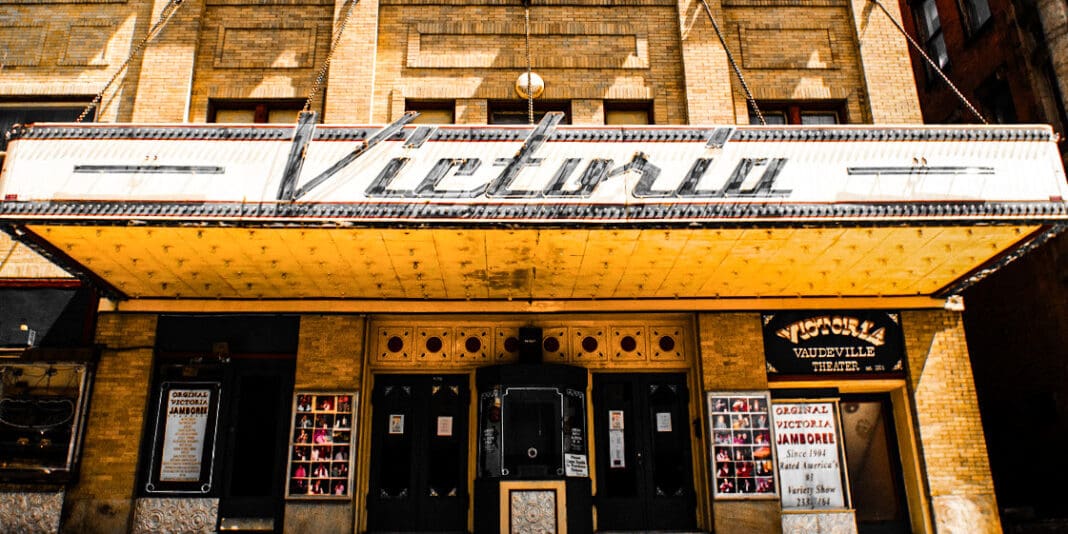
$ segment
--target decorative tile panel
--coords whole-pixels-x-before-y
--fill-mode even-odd
[[[568,363],[571,352],[569,344],[568,328],[565,326],[549,326],[543,328],[543,340],[542,344],[543,356],[544,361],[550,363]]]
[[[373,346],[375,351],[375,361],[382,363],[408,363],[412,361],[412,328],[405,326],[381,326],[376,329],[376,335]]]
[[[557,530],[557,517],[556,492],[552,490],[511,490],[510,495],[510,504],[509,513],[511,534],[555,534]]]
[[[455,331],[453,352],[457,361],[471,361],[485,363],[493,361],[492,333],[494,328],[487,326],[458,326]]]
[[[570,329],[573,359],[574,362],[602,362],[608,359],[606,330],[603,326],[591,325],[589,326],[575,326]]]
[[[134,517],[132,530],[134,534],[166,532],[197,533],[215,533],[218,516],[218,499],[160,498],[141,498],[135,503]]]
[[[13,532],[29,534],[39,534],[59,532],[64,492],[30,492],[8,493],[0,493],[0,524],[4,532]]]
[[[610,332],[611,339],[609,351],[613,360],[646,361],[648,353],[646,339],[646,328],[642,326],[622,325],[611,326]]]
[[[416,329],[415,344],[413,351],[416,356],[416,360],[421,361],[444,362],[450,360],[453,340],[452,329],[447,326],[438,326],[422,326]]]
[[[678,324],[649,325],[649,354],[651,360],[671,360],[682,361],[686,360],[687,342],[687,332]]]

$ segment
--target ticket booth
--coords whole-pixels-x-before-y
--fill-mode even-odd
[[[567,365],[532,363],[520,363],[479,368],[476,373],[478,396],[478,464],[474,486],[475,533],[507,531],[513,517],[521,515],[567,527],[568,532],[592,532],[591,499],[591,482],[589,477],[586,418],[586,389],[588,382],[586,369]]]

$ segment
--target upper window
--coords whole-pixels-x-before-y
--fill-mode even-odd
[[[606,125],[646,125],[653,124],[652,103],[648,101],[604,101],[604,117]]]
[[[245,124],[252,123],[289,124],[296,123],[305,101],[296,99],[279,99],[277,100],[211,100],[209,107],[208,122]]]
[[[976,90],[977,100],[983,114],[991,123],[1002,124],[1010,124],[1018,122],[1017,115],[1010,87],[1007,80],[995,74],[983,82]]]
[[[510,125],[529,125],[528,101],[524,100],[489,101],[489,124]],[[564,112],[564,117],[560,124],[571,124],[570,101],[544,100],[534,100],[534,123],[536,124],[549,112]]]
[[[87,106],[89,102],[6,102],[0,103],[0,150],[6,150],[7,140],[5,135],[14,124],[27,124],[39,122],[74,122]],[[88,122],[93,121],[95,114],[95,108],[82,120]]]
[[[810,102],[766,102],[758,104],[767,125],[831,125],[843,123],[843,113],[839,102],[828,103]],[[749,123],[759,125],[761,121],[754,111],[750,109]]]
[[[412,122],[418,124],[451,124],[455,123],[455,101],[451,100],[406,100],[405,105],[405,111],[417,111],[420,115]]]
[[[979,31],[991,18],[991,12],[988,0],[960,0],[962,9],[965,16],[965,27],[969,34],[973,35]]]
[[[945,69],[949,64],[949,58],[942,30],[938,9],[934,0],[924,0],[921,2],[913,5],[913,10],[920,37],[924,44],[924,48],[929,57],[938,65],[939,69]],[[929,81],[933,78],[930,69],[930,65],[925,62]],[[977,0],[985,3],[986,0]]]

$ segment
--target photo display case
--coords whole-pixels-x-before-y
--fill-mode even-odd
[[[766,391],[738,391],[734,392],[707,392],[707,405],[711,438],[711,464],[716,499],[764,498],[774,498],[778,496],[776,460],[773,444],[772,423],[770,411],[770,394]]]
[[[350,499],[352,494],[354,445],[357,394],[353,392],[296,392],[294,398],[287,477],[287,499]]]

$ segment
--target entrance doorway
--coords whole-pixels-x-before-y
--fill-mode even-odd
[[[597,511],[597,526],[599,530],[632,531],[692,529],[696,527],[695,498],[692,473],[690,417],[688,411],[689,395],[684,374],[603,374],[593,375],[594,434],[596,445],[597,487],[594,501]]]
[[[852,497],[859,534],[891,534],[906,533],[911,531],[901,474],[902,470],[889,397],[884,395],[843,395],[840,402],[842,423],[842,432]]]
[[[411,532],[466,532],[469,501],[467,468],[468,446],[469,377],[465,375],[432,375],[378,374],[373,378],[371,455],[367,503],[368,531]]]

